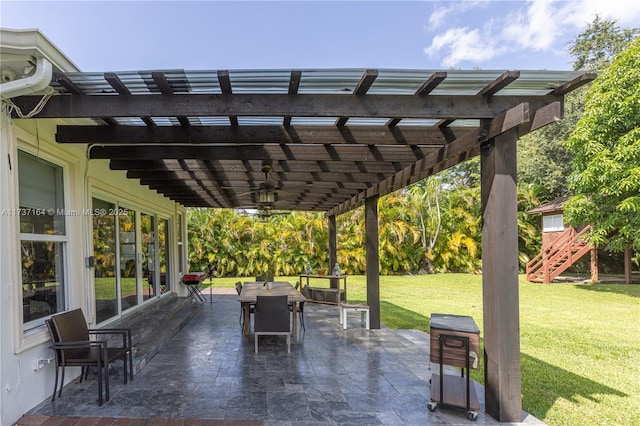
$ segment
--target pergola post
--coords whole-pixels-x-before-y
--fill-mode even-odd
[[[482,258],[485,380],[485,392],[486,412],[501,422],[520,422],[522,418],[519,319],[517,196],[516,183],[516,152],[517,130],[512,129],[484,143],[481,150],[482,245]]]
[[[379,241],[378,218],[378,196],[366,198],[365,203],[365,230],[366,270],[367,296],[367,303],[370,308],[370,329],[380,329],[380,302],[379,279]]]
[[[328,217],[328,237],[329,259],[329,268],[333,267],[337,261],[337,239],[336,216],[332,215]],[[329,272],[332,272],[332,269],[329,269]]]
[[[333,274],[333,268],[337,261],[337,240],[336,215],[329,215],[327,221],[328,219],[328,232],[329,264],[327,270],[328,274]],[[338,280],[330,280],[330,286],[333,288],[337,288],[338,284]]]

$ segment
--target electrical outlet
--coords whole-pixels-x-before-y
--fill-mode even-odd
[[[34,360],[33,359],[32,366],[33,371],[38,371],[43,368],[45,364],[50,364],[53,360],[53,358],[46,358],[48,359],[43,358],[39,358]]]

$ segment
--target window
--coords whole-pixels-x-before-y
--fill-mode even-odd
[[[19,203],[22,285],[23,322],[25,331],[41,325],[44,318],[52,314],[64,311],[66,307],[65,292],[66,287],[65,276],[65,258],[67,243],[64,206],[63,177],[62,167],[19,150],[18,154],[19,170]]]
[[[178,257],[178,272],[181,277],[184,272],[184,253],[183,230],[183,215],[178,213],[177,224],[177,235]]]
[[[543,216],[543,232],[549,232],[564,231],[563,217],[562,213],[553,215]]]

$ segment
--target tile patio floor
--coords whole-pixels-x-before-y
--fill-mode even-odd
[[[435,412],[428,412],[431,373],[438,370],[437,364],[430,364],[428,334],[413,330],[365,330],[360,324],[359,315],[349,315],[349,330],[341,329],[337,306],[307,303],[305,307],[306,332],[301,330],[296,340],[292,339],[291,354],[287,354],[285,340],[280,336],[265,336],[260,338],[258,355],[254,353],[254,338],[242,336],[239,320],[240,308],[235,295],[214,295],[213,303],[204,304],[192,320],[125,386],[122,381],[122,369],[110,377],[111,399],[100,408],[97,403],[97,384],[93,378],[66,386],[61,397],[52,403],[47,400],[28,414],[51,416],[116,418],[118,424],[144,424],[134,419],[154,419],[153,425],[161,419],[174,419],[165,424],[177,424],[176,419],[263,420],[265,425],[420,425],[465,424],[487,425],[500,424],[481,410],[476,421],[468,421],[465,410],[438,407]],[[524,424],[544,424],[533,417],[523,413]],[[482,407],[484,399],[483,387],[476,384]],[[99,424],[86,419],[84,424]]]

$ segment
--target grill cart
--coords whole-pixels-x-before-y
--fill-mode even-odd
[[[476,420],[480,406],[475,387],[470,383],[469,368],[477,369],[479,365],[479,330],[473,319],[468,316],[464,316],[440,314],[432,314],[430,321],[430,361],[439,363],[440,367],[439,374],[433,373],[431,379],[431,400],[428,404],[428,409],[433,412],[439,404],[443,406],[466,409],[469,420]],[[444,364],[461,368],[461,376],[442,373]]]
[[[203,272],[194,272],[183,275],[182,280],[183,284],[187,287],[190,295],[194,301],[203,302],[207,301],[202,293],[201,286],[203,281],[207,278],[207,274]]]

